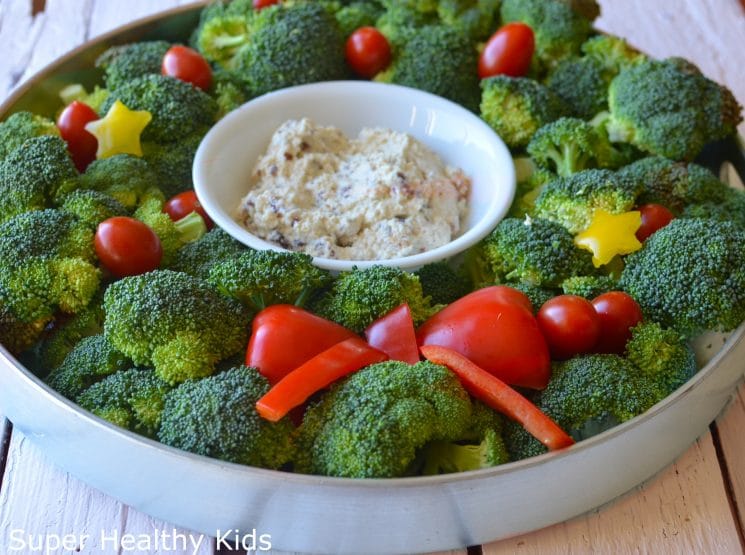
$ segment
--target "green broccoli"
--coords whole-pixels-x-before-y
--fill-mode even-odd
[[[478,57],[468,38],[462,33],[450,27],[439,25],[429,25],[420,28],[398,51],[390,67],[375,78],[377,80],[412,87],[445,97],[465,107],[474,112],[478,112],[480,97],[479,82],[477,72]]]
[[[592,62],[601,69],[603,78],[607,84],[623,70],[638,64],[647,59],[645,55],[629,45],[624,39],[610,35],[600,35],[589,38],[580,48],[584,54],[584,59]]]
[[[216,363],[245,348],[249,324],[248,316],[240,304],[223,296],[203,282],[188,275],[167,270],[157,270],[146,274],[125,278],[110,285],[104,295],[105,322],[104,333],[113,346],[132,359],[135,365],[153,367],[160,378],[172,384],[212,374]]]
[[[167,41],[145,41],[110,47],[96,60],[96,66],[104,70],[104,80],[107,88],[111,90],[115,89],[141,77],[152,74],[160,74],[164,56],[171,46]],[[126,103],[129,108],[133,107]]]
[[[481,80],[482,94],[480,108],[482,117],[511,148],[525,147],[539,128],[565,115],[567,110],[562,101],[550,89],[531,79],[525,78],[515,78],[501,75]]]
[[[20,146],[27,140],[35,137],[48,135],[53,136],[59,136],[59,132],[54,122],[47,118],[25,111],[21,111],[13,114],[0,124],[0,162],[8,156],[13,151]]]
[[[321,6],[314,3],[301,3],[285,7],[279,5],[260,10],[252,22],[250,40],[236,54],[235,72],[244,80],[251,94],[256,96],[281,88],[320,81],[343,79],[348,75],[344,54],[344,39],[335,18]]]
[[[273,424],[261,418],[255,408],[256,401],[269,390],[269,383],[255,369],[242,366],[224,371],[211,377],[199,380],[189,380],[167,394],[158,437],[162,443],[194,453],[241,464],[274,469],[278,469],[292,459],[294,448],[292,442],[293,427],[288,418]]]
[[[79,177],[77,187],[99,191],[112,197],[121,203],[127,210],[134,210],[146,195],[152,194],[152,190],[158,186],[158,179],[155,173],[144,159],[126,154],[120,154],[110,157],[93,161]]]
[[[84,391],[92,385],[106,377],[119,371],[128,369],[132,366],[130,361],[110,344],[103,335],[93,335],[82,339],[69,353],[58,367],[52,370],[46,378],[46,383],[58,392],[69,399],[74,400]]]
[[[600,14],[600,6],[596,0],[556,0],[566,5],[590,21],[595,20]]]
[[[422,12],[406,6],[404,3],[395,3],[389,2],[387,8],[378,19],[375,26],[387,39],[394,51],[397,52],[425,26],[436,24],[438,21],[437,15],[433,12]]]
[[[192,36],[191,44],[196,49],[209,61],[224,69],[233,69],[236,64],[236,53],[247,44],[251,36],[250,25],[257,12],[253,7],[251,1],[243,0],[238,0],[229,3],[221,2],[214,2],[205,7],[200,14],[200,21]]]
[[[533,307],[534,314],[536,314],[538,311],[547,301],[560,294],[559,290],[537,286],[528,282],[519,282],[517,283],[509,283],[510,286],[522,292],[527,296]]]
[[[661,400],[686,382],[698,371],[694,351],[686,342],[683,336],[674,330],[664,329],[660,324],[653,322],[644,322],[632,328],[632,335],[626,346],[625,354],[626,358],[637,366],[642,373],[646,375],[656,383],[658,390],[657,399]]]
[[[745,231],[745,192],[730,188],[724,199],[718,202],[714,201],[706,202],[698,204],[692,204],[686,207],[682,213],[682,217],[689,218],[709,218],[724,222],[729,221],[738,226],[741,230]]]
[[[132,368],[114,373],[91,385],[75,399],[78,405],[98,416],[121,427],[149,437],[155,437],[160,424],[161,417],[164,407],[166,394],[173,388],[156,376],[151,369]]]
[[[535,37],[535,55],[543,67],[550,68],[563,59],[579,54],[581,45],[587,38],[591,31],[591,21],[570,7],[569,2],[554,0],[503,0],[501,7],[501,17],[503,23],[520,22],[527,24],[533,30]]]
[[[569,58],[561,61],[549,74],[546,83],[547,87],[564,102],[572,116],[590,120],[599,113],[608,110],[607,98],[608,94],[608,85],[603,76],[602,68],[592,60],[587,58]]]
[[[93,190],[77,190],[66,196],[60,209],[75,215],[82,222],[95,231],[99,223],[109,218],[117,216],[125,216],[129,215],[129,211],[116,199],[104,193]]]
[[[527,215],[531,215],[534,211],[535,205],[535,201],[545,184],[557,178],[556,174],[542,167],[540,167],[530,158],[526,157],[514,158],[517,182],[515,196],[509,212],[508,216],[522,219]]]
[[[438,15],[442,23],[461,31],[473,41],[485,41],[497,29],[501,0],[439,0],[437,8]]]
[[[506,218],[500,222],[494,230],[478,246],[487,267],[495,277],[495,282],[521,282],[540,287],[558,287],[569,276],[592,274],[593,270],[590,254],[576,247],[570,233],[557,223],[542,219],[524,219]]]
[[[306,254],[291,252],[281,252],[270,250],[248,250],[238,256],[216,264],[211,269],[208,281],[220,292],[241,302],[248,307],[258,311],[272,304],[292,304],[303,306],[311,295],[322,289],[331,282],[331,274],[313,265],[312,257]]]
[[[612,214],[619,214],[629,211],[634,207],[641,188],[640,184],[609,170],[589,169],[550,182],[543,187],[535,202],[535,215],[561,224],[572,234],[576,234],[586,229],[590,225],[595,209],[603,209]]]
[[[612,142],[628,142],[647,152],[677,160],[691,160],[697,156],[705,144],[734,134],[737,126],[742,119],[741,108],[732,94],[727,88],[705,78],[694,65],[676,58],[670,58],[662,61],[647,60],[624,70],[611,82],[609,93],[610,116],[605,124]]]
[[[60,98],[66,106],[75,101],[83,103],[87,105],[94,110],[97,114],[101,114],[100,110],[103,103],[109,95],[109,90],[105,88],[95,85],[92,91],[88,92],[82,84],[78,83],[74,83],[63,88],[59,93]]]
[[[143,158],[155,173],[158,186],[168,198],[192,188],[192,170],[193,160],[200,142],[208,129],[204,127],[200,127],[197,131],[182,137],[176,143],[162,144],[151,142],[143,142]]]
[[[619,170],[619,176],[642,185],[642,190],[637,200],[638,204],[656,203],[664,206],[678,216],[687,205],[711,202],[717,203],[724,201],[732,190],[717,178],[709,169],[694,163],[675,162],[660,156],[654,156],[641,159]]]
[[[561,287],[564,294],[580,296],[586,299],[591,300],[604,293],[617,289],[617,281],[613,276],[605,275],[595,275],[593,276],[575,276],[567,278],[561,283]]]
[[[520,424],[511,420],[506,420],[504,428],[503,436],[509,459],[515,461],[534,457],[548,452],[547,448],[538,440],[533,436]]]
[[[367,26],[374,26],[383,12],[382,7],[375,2],[365,1],[354,1],[342,7],[334,14],[342,34],[342,36],[347,37],[353,33],[356,29]]]
[[[646,240],[642,249],[626,257],[626,264],[618,285],[637,301],[648,318],[688,336],[704,330],[728,331],[738,326],[745,318],[745,232],[732,223],[706,219],[675,219]]]
[[[361,332],[374,321],[404,303],[408,304],[415,323],[422,323],[431,313],[430,299],[425,297],[418,277],[397,268],[382,266],[373,266],[365,270],[357,269],[341,273],[333,283],[331,287],[311,308],[311,310],[356,332]]]
[[[0,343],[13,354],[20,355],[32,347],[51,320],[51,316],[43,317],[31,322],[24,322],[12,313],[11,308],[7,305],[5,299],[9,296],[0,285]]]
[[[220,119],[233,110],[239,107],[251,98],[243,83],[235,73],[225,70],[217,70],[213,72],[213,81],[211,93],[217,104],[218,108],[216,119]]]
[[[202,128],[213,124],[217,115],[217,104],[212,97],[189,83],[170,77],[158,75],[147,75],[126,81],[113,90],[102,106],[102,112],[106,113],[117,99],[131,110],[148,110],[153,118],[142,133],[142,140],[160,143],[179,142]]]
[[[43,135],[26,140],[9,154],[0,165],[0,222],[27,211],[44,209],[52,206],[58,191],[66,181],[75,179],[78,174],[68,152],[67,146],[63,140],[55,136]]]
[[[173,259],[170,269],[188,274],[192,276],[207,281],[212,267],[219,263],[226,262],[230,259],[237,257],[246,250],[244,246],[221,229],[216,227],[197,240],[189,243],[179,249]]]
[[[397,477],[411,472],[418,450],[433,441],[455,441],[465,436],[471,421],[472,409],[469,397],[454,374],[444,367],[423,361],[412,366],[398,361],[389,361],[368,366],[336,385],[319,400],[308,407],[299,431],[298,448],[295,469],[300,472],[334,476],[361,478]]]
[[[414,274],[418,277],[421,284],[424,295],[430,298],[432,304],[437,305],[442,305],[451,303],[467,294],[472,290],[468,279],[447,263],[443,261],[428,264],[418,269]]]

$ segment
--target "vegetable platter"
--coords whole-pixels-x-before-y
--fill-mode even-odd
[[[231,528],[272,534],[274,547],[285,550],[339,553],[371,552],[386,553],[441,550],[476,544],[525,532],[575,516],[621,494],[667,465],[702,433],[727,402],[743,371],[738,362],[745,354],[745,328],[741,326],[727,335],[710,338],[702,343],[712,352],[698,352],[705,366],[676,391],[636,417],[566,449],[492,467],[460,473],[387,479],[353,479],[281,472],[232,463],[189,453],[125,430],[78,408],[44,383],[6,349],[0,346],[0,405],[18,429],[42,447],[53,460],[88,483],[145,512],[207,534]],[[190,7],[161,14],[110,33],[65,56],[22,87],[2,108],[4,114],[25,110],[42,113],[59,104],[58,93],[65,86],[76,82],[91,91],[101,77],[92,69],[95,60],[111,45],[157,39],[186,43],[199,18],[198,9]],[[742,155],[733,141],[710,145],[700,160],[716,170],[726,158],[742,169]],[[433,346],[421,349],[428,359],[452,367],[465,376],[471,368]],[[612,464],[620,453],[644,453],[630,464]],[[435,318],[418,332],[422,335],[437,332],[439,322]],[[561,164],[577,162],[565,158],[555,162],[558,172]],[[532,387],[533,381],[511,382]]]

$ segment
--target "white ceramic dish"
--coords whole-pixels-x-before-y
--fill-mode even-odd
[[[362,268],[382,264],[408,269],[415,269],[425,264],[452,257],[485,237],[506,214],[513,199],[515,188],[514,166],[508,148],[493,130],[474,114],[453,102],[419,90],[393,85],[361,81],[341,81],[317,83],[280,90],[255,99],[229,114],[214,126],[201,143],[194,162],[193,175],[196,193],[207,212],[216,223],[240,242],[257,249],[286,250],[253,234],[236,222],[237,209],[248,188],[249,178],[259,156],[265,152],[274,131],[287,120],[307,117],[319,124],[339,127],[348,137],[355,137],[363,127],[380,127],[410,134],[433,150],[447,163],[462,169],[471,180],[468,215],[464,232],[447,244],[420,254],[380,261],[370,260],[339,260],[315,257],[315,265],[334,271],[348,270],[355,266]]]

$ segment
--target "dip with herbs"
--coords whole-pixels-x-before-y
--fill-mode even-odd
[[[448,166],[434,153],[410,135],[380,128],[364,128],[356,139],[349,139],[338,128],[316,125],[311,119],[289,120],[279,127],[272,137],[266,153],[260,157],[251,177],[248,194],[241,201],[238,219],[252,234],[288,249],[320,257],[351,260],[380,260],[416,254],[446,244],[462,232],[467,211],[467,198],[470,182],[462,171]]]

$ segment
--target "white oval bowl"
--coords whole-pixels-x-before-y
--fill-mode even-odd
[[[407,87],[363,81],[337,81],[309,84],[276,91],[257,98],[230,113],[216,124],[204,138],[196,154],[193,169],[194,188],[201,203],[214,222],[243,244],[258,249],[286,250],[253,234],[236,221],[239,204],[248,191],[249,178],[259,157],[265,152],[274,132],[284,121],[307,117],[319,124],[339,127],[348,137],[355,137],[364,127],[381,127],[410,134],[438,154],[447,164],[461,168],[471,180],[465,231],[449,243],[419,254],[382,260],[341,260],[315,256],[314,264],[336,272],[380,264],[413,270],[425,264],[452,257],[485,237],[507,213],[515,192],[514,166],[509,150],[499,136],[475,114],[444,98]]]

